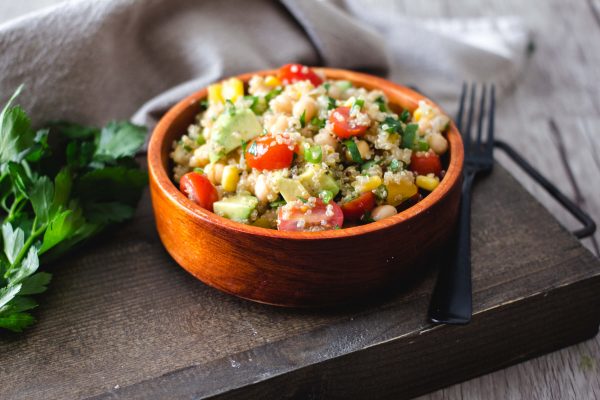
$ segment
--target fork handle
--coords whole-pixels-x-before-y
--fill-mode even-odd
[[[439,274],[429,308],[429,318],[433,323],[465,324],[471,321],[472,313],[471,253],[471,190],[474,179],[474,173],[466,172],[463,177],[459,218],[457,230],[458,234],[456,252],[451,264],[441,268]]]

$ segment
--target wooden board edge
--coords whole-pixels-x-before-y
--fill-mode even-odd
[[[314,341],[316,349],[323,344],[323,337],[327,337],[327,328],[266,345],[205,365],[193,366],[96,396],[92,399],[150,399],[154,398],[193,399],[332,398],[384,398],[407,399],[494,371],[593,337],[597,334],[600,321],[600,274],[573,284],[559,287],[499,306],[475,316],[471,324],[464,326],[439,326],[399,337],[323,361],[287,368],[292,360],[286,355],[293,352],[314,350],[306,348],[306,341]],[[280,360],[281,368],[275,365],[245,371],[235,360],[253,360]],[[242,384],[226,392],[206,391],[205,382],[228,381],[230,388],[237,379]],[[272,373],[278,369],[283,372]]]

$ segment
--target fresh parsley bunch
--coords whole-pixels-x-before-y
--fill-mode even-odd
[[[0,114],[0,223],[1,227],[0,248],[0,327],[19,332],[36,321],[29,311],[38,305],[31,296],[45,291],[52,276],[46,272],[38,272],[40,261],[51,261],[111,225],[131,218],[147,179],[146,173],[140,169],[133,157],[144,141],[147,129],[127,122],[112,122],[100,129],[62,122],[49,124],[46,128],[34,131],[29,118],[21,107],[11,105],[22,90],[20,86]]]

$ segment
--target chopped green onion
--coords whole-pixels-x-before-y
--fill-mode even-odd
[[[387,110],[386,101],[384,97],[383,96],[379,96],[375,101],[378,105],[380,111],[382,112],[386,112]]]
[[[248,96],[244,96],[244,99],[248,101],[252,101],[249,107],[256,115],[262,115],[266,110],[266,105],[262,103],[260,98],[257,96],[246,95]]]
[[[403,136],[402,147],[411,149],[414,147],[417,136],[418,124],[408,124],[405,129],[405,131]]]
[[[361,172],[364,173],[366,172],[375,165],[379,164],[378,163],[377,161],[371,160],[372,161],[365,162],[361,167]]]
[[[283,90],[284,89],[277,87],[279,88],[276,88],[267,93],[266,97],[265,95],[265,100],[267,104],[274,98],[280,94]]]
[[[357,163],[361,164],[363,161],[357,146],[355,142],[352,140],[347,140],[343,142],[344,144],[347,148],[350,153],[352,160]]]
[[[410,119],[410,112],[407,110],[403,110],[400,116],[400,120],[405,123],[407,123]]]
[[[396,159],[392,159],[388,167],[389,170],[393,172],[397,172],[400,168],[401,167],[400,162]]]
[[[378,199],[383,201],[384,200],[387,198],[387,190],[386,186],[382,184],[375,189],[374,193],[375,195]]]
[[[201,109],[205,109],[204,110],[208,108],[209,106],[209,101],[206,99],[204,99],[199,102]]]
[[[191,152],[193,150],[189,145],[185,144],[182,145],[184,146],[182,146],[185,151],[187,152]]]
[[[330,97],[328,97],[328,110],[335,109],[337,106],[336,100],[334,98]]]
[[[306,199],[301,197],[297,197],[297,200],[301,201],[302,203],[306,203],[309,201]]]
[[[356,99],[353,104],[352,107],[352,109],[356,109],[359,111],[361,110],[364,105],[364,100],[362,99]]]
[[[418,140],[416,148],[417,151],[428,151],[430,147],[426,140]]]
[[[329,82],[324,82],[326,83],[322,83],[324,84],[322,85],[326,91],[329,91],[329,89],[331,85]]]
[[[317,145],[313,145],[315,146],[306,146],[304,152],[304,156],[305,160],[311,163],[316,164],[320,163],[322,160],[322,150],[321,146]]]
[[[333,198],[333,194],[331,191],[327,190],[322,190],[319,194],[319,196],[325,204],[328,204]]]
[[[305,109],[299,119],[301,126],[301,128],[304,128],[306,125],[306,111]]]

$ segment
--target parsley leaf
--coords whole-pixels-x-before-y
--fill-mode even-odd
[[[128,156],[133,156],[145,141],[146,133],[146,129],[128,122],[111,122],[101,130],[98,145],[94,154],[95,159],[103,160],[107,159],[112,160]]]
[[[35,134],[31,127],[30,119],[28,117],[20,106],[12,106],[12,104],[21,91],[23,86],[20,86],[10,99],[0,114],[0,163],[5,163],[9,161],[20,162],[24,157],[34,143]]]
[[[101,129],[65,122],[54,122],[35,132],[31,129],[30,120],[21,107],[12,105],[22,88],[18,88],[0,114],[0,328],[20,332],[36,321],[29,311],[38,305],[31,295],[44,292],[51,279],[51,274],[37,271],[41,263],[54,259],[110,225],[131,218],[148,176],[141,170],[133,157],[145,141],[146,129],[127,122],[111,122]]]

